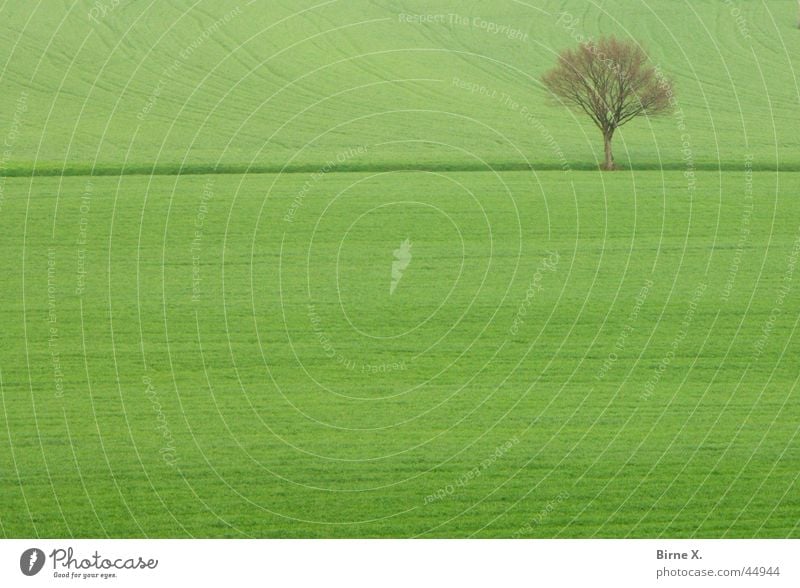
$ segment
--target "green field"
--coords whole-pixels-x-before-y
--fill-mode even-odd
[[[27,0],[1,6],[0,158],[0,537],[800,537],[800,336],[800,126],[800,40],[794,1],[719,2],[538,2],[370,2],[65,2],[52,6]],[[551,104],[537,79],[577,37],[612,33],[639,40],[678,89],[679,109],[673,116],[632,122],[615,139],[618,173],[595,172],[603,151],[599,134],[586,119]],[[392,274],[403,241],[411,242],[410,262]],[[505,34],[489,32],[489,25],[514,27]],[[433,15],[424,24],[406,15]]]

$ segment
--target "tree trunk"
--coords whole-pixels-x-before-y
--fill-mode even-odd
[[[615,169],[612,146],[613,131],[605,131],[603,134],[604,138],[605,158],[603,169],[607,171],[611,171]]]

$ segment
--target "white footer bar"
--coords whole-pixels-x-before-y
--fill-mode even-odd
[[[198,585],[302,587],[393,588],[519,586],[611,586],[616,587],[675,586],[800,587],[800,543],[796,540],[53,540],[0,540],[0,586],[165,586]]]

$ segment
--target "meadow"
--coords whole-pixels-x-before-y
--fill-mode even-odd
[[[792,1],[679,3],[618,0],[596,6],[570,1],[536,3],[378,2],[101,2],[47,7],[28,1],[0,7],[3,108],[0,114],[0,482],[0,537],[800,537],[798,341],[800,228],[799,33]],[[611,33],[641,40],[655,63],[677,82],[679,109],[667,117],[632,122],[615,139],[620,172],[598,172],[603,143],[589,121],[550,102],[537,81],[561,50],[583,38]]]

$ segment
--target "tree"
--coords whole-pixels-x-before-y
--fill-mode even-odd
[[[603,169],[609,170],[615,169],[612,147],[612,139],[617,129],[634,118],[641,116],[655,116],[668,112],[673,104],[673,85],[657,70],[648,64],[647,54],[636,44],[610,37],[581,43],[577,48],[564,50],[560,55],[556,66],[543,76],[542,82],[556,100],[588,115],[601,131],[604,139],[605,157]]]

